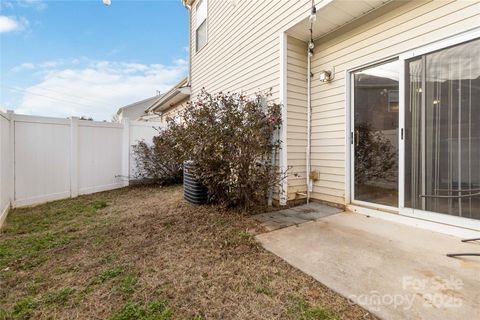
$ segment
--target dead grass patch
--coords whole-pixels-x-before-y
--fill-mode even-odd
[[[358,306],[352,306],[343,298],[265,250],[254,239],[253,235],[258,225],[247,216],[215,206],[194,206],[182,201],[182,187],[153,188],[149,187],[135,187],[96,194],[12,211],[0,236],[0,318],[37,319],[55,318],[60,319],[228,319],[364,319],[373,317]]]

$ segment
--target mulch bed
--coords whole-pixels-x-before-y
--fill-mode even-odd
[[[116,319],[251,319],[374,319],[368,312],[327,288],[262,248],[255,240],[253,234],[262,231],[249,216],[216,206],[193,206],[182,200],[182,186],[161,188],[155,187],[135,187],[100,193],[24,209],[18,209],[11,212],[0,235],[0,318]]]

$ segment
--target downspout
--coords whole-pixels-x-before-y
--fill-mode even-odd
[[[310,199],[310,194],[312,190],[311,185],[310,173],[311,171],[311,54],[310,43],[307,54],[307,136],[306,159],[306,172],[307,194],[307,205]]]
[[[313,189],[312,182],[310,175],[311,171],[311,120],[312,116],[311,95],[311,81],[313,76],[311,68],[311,60],[314,52],[313,29],[313,25],[316,20],[316,9],[315,5],[314,0],[312,0],[312,4],[311,13],[309,18],[310,26],[310,40],[308,44],[307,55],[307,136],[306,159],[306,172],[307,194],[307,205],[310,201],[310,195]]]

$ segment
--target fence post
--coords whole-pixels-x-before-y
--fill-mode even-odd
[[[78,133],[79,117],[71,117],[71,135],[70,158],[70,195],[73,199],[78,196],[78,185],[79,187],[78,178]]]
[[[123,124],[123,128],[122,151],[122,172],[123,184],[125,187],[129,185],[130,173],[130,122],[128,118],[125,118],[122,120]]]
[[[10,206],[13,207],[15,199],[15,116],[14,111],[8,110],[7,112],[9,120],[9,179],[9,192]]]

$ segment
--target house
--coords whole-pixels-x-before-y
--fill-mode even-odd
[[[147,114],[151,115],[155,115],[159,116],[162,122],[166,122],[169,117],[173,117],[185,107],[190,98],[190,88],[188,82],[188,77],[185,77],[171,89],[167,92],[159,97],[150,105],[146,111]]]
[[[283,105],[282,151],[279,159],[281,168],[290,170],[279,197],[279,203],[303,199],[325,202],[346,207],[353,211],[450,233],[466,235],[468,231],[480,231],[480,79],[480,1],[427,1],[343,0],[256,1],[182,0],[190,15],[190,59],[189,86],[193,98],[203,88],[210,92],[241,91],[248,93],[272,89],[273,99]]]
[[[155,115],[146,115],[146,111],[151,105],[154,102],[160,97],[157,95],[152,97],[139,101],[133,103],[119,108],[116,114],[118,122],[122,122],[123,119],[127,118],[131,120],[154,121],[160,121],[159,117]]]

